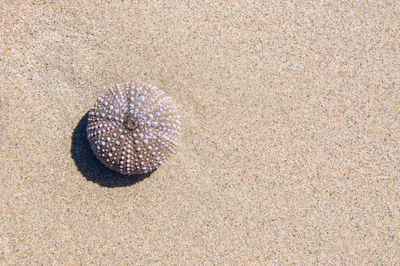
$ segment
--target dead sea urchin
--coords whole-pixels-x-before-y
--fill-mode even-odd
[[[167,96],[164,91],[148,84],[138,84],[130,82],[114,86],[104,95],[99,97],[93,108],[89,112],[87,130],[87,136],[94,153],[100,161],[108,167],[122,174],[141,174],[151,172],[163,164],[171,154],[175,151],[180,130],[180,125],[178,111],[171,97]]]

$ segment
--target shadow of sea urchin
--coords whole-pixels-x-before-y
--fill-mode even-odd
[[[171,97],[167,96],[162,90],[148,84],[138,84],[129,82],[124,84],[119,84],[113,87],[104,95],[99,97],[93,108],[89,111],[87,130],[87,137],[94,153],[100,161],[108,167],[123,174],[141,174],[150,172],[161,166],[175,150],[177,145],[177,139],[180,133],[180,124],[177,109]]]

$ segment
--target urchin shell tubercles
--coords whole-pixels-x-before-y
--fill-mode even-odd
[[[178,111],[171,97],[167,96],[164,91],[149,84],[138,84],[129,82],[124,84],[119,84],[113,87],[104,95],[98,98],[93,108],[89,111],[87,131],[87,136],[94,153],[100,161],[108,167],[123,174],[141,174],[151,172],[160,166],[175,152],[177,145],[177,139],[180,133],[180,124]]]

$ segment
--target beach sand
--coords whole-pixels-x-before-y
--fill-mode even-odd
[[[1,1],[0,18],[0,138],[0,264],[7,264],[202,264],[263,264],[267,263],[400,264],[400,5],[398,1],[355,1],[351,3],[331,1],[239,1],[233,4],[226,1],[201,2],[197,1],[85,1],[49,1]],[[182,118],[182,133],[178,151],[161,167],[149,176],[128,177],[114,173],[96,160],[86,139],[87,113],[98,97],[114,84],[130,80],[148,82],[161,88],[177,102]]]

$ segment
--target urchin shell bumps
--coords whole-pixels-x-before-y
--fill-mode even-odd
[[[104,95],[99,97],[93,108],[89,112],[87,130],[87,136],[94,153],[100,161],[108,167],[123,174],[141,174],[150,172],[162,165],[175,150],[177,145],[177,139],[180,133],[180,125],[178,111],[171,97],[167,96],[164,91],[148,84],[138,84],[129,82],[124,84],[119,84],[113,87]]]

